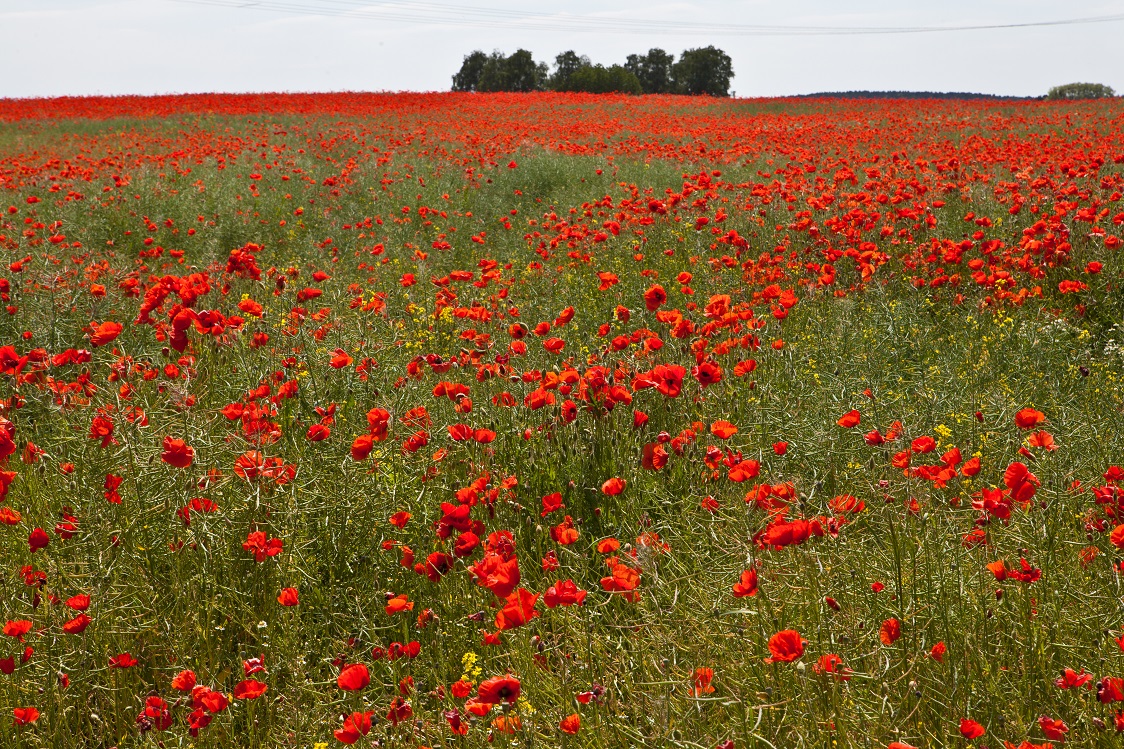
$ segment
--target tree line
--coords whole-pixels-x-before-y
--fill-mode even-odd
[[[1077,82],[1053,87],[1047,92],[1046,100],[1065,100],[1110,98],[1115,96],[1114,90],[1107,85],[1095,83],[1083,83]]]
[[[730,95],[729,87],[733,74],[731,58],[722,50],[709,46],[684,51],[678,58],[659,48],[650,49],[646,54],[629,54],[624,65],[606,66],[592,63],[590,58],[570,50],[556,56],[553,72],[545,62],[536,62],[531,52],[520,49],[508,56],[497,50],[489,54],[477,50],[465,56],[461,68],[453,77],[453,91],[485,92],[508,91],[520,92],[547,91],[602,93],[707,95],[725,97]]]

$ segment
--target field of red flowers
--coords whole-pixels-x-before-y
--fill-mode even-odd
[[[0,581],[0,745],[7,747],[620,747],[1043,747],[1115,745],[1124,729],[1124,363],[1124,107],[1115,100],[1084,104],[704,99],[536,94],[324,94],[0,101]]]

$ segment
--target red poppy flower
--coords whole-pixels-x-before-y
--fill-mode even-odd
[[[831,676],[837,680],[842,681],[847,681],[851,680],[853,674],[852,670],[843,666],[843,660],[839,655],[832,653],[821,655],[813,667],[813,671],[817,674]]]
[[[626,486],[626,482],[622,479],[617,477],[613,477],[602,483],[601,491],[608,496],[616,496],[623,492]]]
[[[369,733],[372,727],[371,718],[373,711],[353,712],[344,719],[343,727],[333,732],[334,737],[342,743],[349,745],[354,744]]]
[[[361,663],[345,665],[337,678],[337,684],[340,689],[347,691],[357,691],[366,687],[370,682],[369,672],[367,666]]]
[[[126,652],[110,658],[108,664],[110,668],[115,668],[120,669],[129,668],[137,665],[138,661],[130,653]]]
[[[751,569],[742,571],[739,582],[734,584],[733,589],[734,596],[739,598],[755,596],[758,592],[758,576],[755,569]]]
[[[881,626],[879,634],[880,640],[884,645],[889,646],[893,644],[896,640],[900,638],[901,632],[901,626],[899,621],[895,618],[891,618],[884,621]]]
[[[288,607],[293,607],[299,604],[298,590],[292,587],[288,587],[281,590],[277,600],[280,605]]]
[[[252,552],[257,562],[262,562],[268,557],[273,557],[279,555],[283,550],[283,540],[276,538],[269,538],[264,531],[256,531],[248,534],[246,541],[242,545],[243,549]]]
[[[521,686],[519,680],[511,674],[497,676],[487,679],[480,684],[477,691],[477,698],[479,702],[486,704],[498,704],[502,702],[513,703],[517,701],[520,695]]]
[[[250,700],[255,699],[261,696],[266,692],[268,688],[266,684],[252,679],[247,679],[240,682],[234,687],[233,693],[234,699],[245,700]]]
[[[851,410],[838,419],[837,424],[842,427],[849,429],[859,425],[861,421],[861,416],[858,410]]]
[[[1015,416],[1015,423],[1018,428],[1024,430],[1028,430],[1045,421],[1045,414],[1032,408],[1024,408],[1017,412]]]
[[[19,642],[23,642],[23,637],[32,629],[33,623],[29,620],[8,620],[3,628],[3,634],[10,637],[16,638]]]
[[[373,448],[373,437],[369,434],[364,434],[355,438],[350,449],[350,453],[353,460],[360,462],[366,459],[370,454]]]
[[[576,712],[564,718],[560,721],[559,728],[562,732],[573,736],[579,732],[581,725],[580,717]]]
[[[92,621],[90,617],[83,613],[66,622],[62,626],[63,632],[67,634],[80,634],[87,628]]]
[[[341,369],[350,366],[353,362],[353,358],[346,352],[343,349],[337,348],[333,352],[328,364],[335,369]]]
[[[667,300],[667,294],[663,287],[657,284],[652,286],[645,291],[643,296],[646,307],[649,311],[655,311],[661,307]]]
[[[412,611],[414,607],[414,602],[408,600],[407,594],[399,594],[389,599],[385,607],[385,611],[388,615],[392,615],[408,611]]]
[[[39,711],[34,707],[28,707],[24,708],[18,707],[13,709],[13,719],[16,726],[28,725],[36,722],[40,715]]]
[[[706,694],[714,693],[715,689],[711,684],[713,677],[713,669],[709,668],[697,668],[694,673],[692,694],[696,697]]]
[[[331,431],[329,427],[318,423],[310,426],[306,434],[306,439],[312,442],[318,442],[327,439],[330,435]]]
[[[986,729],[979,723],[968,718],[962,718],[959,725],[959,731],[964,738],[971,740],[981,737],[986,734]]]
[[[582,590],[571,580],[564,580],[549,587],[543,597],[543,601],[547,607],[552,609],[558,606],[582,605],[587,595],[587,591]]]
[[[196,676],[192,670],[183,670],[174,677],[171,683],[172,689],[184,692],[191,692],[194,688],[196,684]]]
[[[710,428],[711,434],[723,440],[728,439],[738,432],[738,428],[730,422],[723,420],[719,420],[712,423]]]
[[[789,629],[780,631],[771,636],[768,642],[768,646],[771,656],[764,659],[765,663],[793,662],[803,656],[806,641],[802,639],[800,633],[795,630]]]
[[[97,347],[108,344],[117,338],[123,330],[123,324],[116,322],[108,321],[92,327],[90,334],[90,341],[93,347]]]
[[[501,631],[512,629],[523,625],[540,615],[534,607],[540,596],[521,587],[505,598],[505,605],[495,616],[495,626]]]
[[[1044,715],[1039,717],[1038,722],[1041,729],[1048,739],[1058,741],[1065,741],[1065,734],[1069,731],[1069,727],[1062,721]]]
[[[42,528],[35,528],[30,532],[28,541],[30,550],[33,552],[48,546],[50,542],[50,538]]]
[[[178,468],[186,468],[191,466],[194,458],[194,450],[181,439],[165,436],[163,442],[163,450],[161,454],[162,461]]]

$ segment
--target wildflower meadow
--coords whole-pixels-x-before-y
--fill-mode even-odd
[[[1056,748],[1118,746],[1124,729],[1124,200],[1124,109],[1117,98],[1088,102],[760,100],[572,94],[193,95],[0,101],[0,623],[0,747],[673,747]]]

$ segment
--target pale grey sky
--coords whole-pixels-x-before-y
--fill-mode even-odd
[[[1124,2],[1017,0],[783,0],[611,0],[550,3],[533,0],[436,0],[432,2],[327,0],[0,0],[0,97],[201,92],[385,90],[446,90],[464,55],[474,49],[531,50],[537,59],[552,62],[556,54],[569,48],[606,64],[623,62],[627,54],[659,46],[676,55],[685,48],[714,44],[731,54],[736,75],[732,86],[739,96],[768,96],[840,90],[898,90],[967,91],[1036,96],[1057,83],[1096,81],[1124,91],[1124,66],[1118,52],[1124,21],[1055,26],[910,34],[766,36],[733,33],[751,26],[845,27],[923,27],[1023,23],[1124,14]]]

